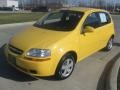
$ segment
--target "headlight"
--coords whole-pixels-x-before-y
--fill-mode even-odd
[[[52,56],[51,55],[51,51],[48,49],[30,49],[27,53],[26,55],[32,57],[44,58]]]

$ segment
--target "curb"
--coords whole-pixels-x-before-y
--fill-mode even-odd
[[[0,28],[8,27],[17,26],[26,25],[30,25],[36,22],[34,21],[32,22],[28,22],[18,23],[6,24],[2,24],[1,23]]]
[[[115,63],[111,71],[110,76],[110,84],[109,82],[110,86],[110,90],[117,90],[117,81],[118,73],[120,66],[120,57]]]
[[[97,90],[117,90],[117,76],[120,63],[120,52],[117,52],[119,53],[115,55],[106,65],[99,79],[97,87]]]

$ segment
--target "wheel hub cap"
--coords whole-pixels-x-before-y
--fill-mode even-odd
[[[62,66],[61,69],[60,73],[61,73],[63,77],[66,77],[70,75],[73,69],[73,64],[74,66],[73,61],[72,59],[69,59],[65,60],[65,61]]]

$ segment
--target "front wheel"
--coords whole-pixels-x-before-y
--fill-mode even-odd
[[[108,42],[106,47],[105,48],[106,51],[110,51],[112,49],[113,45],[113,38],[110,38]]]
[[[56,73],[56,79],[58,79],[62,80],[68,78],[72,73],[74,69],[75,63],[74,57],[72,55],[68,54],[69,55],[65,55],[61,60],[58,66]]]

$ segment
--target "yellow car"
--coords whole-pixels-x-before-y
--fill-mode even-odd
[[[49,13],[39,20],[32,26],[28,29],[22,32],[17,34],[11,38],[9,42],[5,47],[5,54],[7,58],[7,61],[13,66],[19,70],[30,75],[35,76],[41,76],[39,77],[46,76],[56,76],[58,80],[59,79],[65,79],[69,77],[73,71],[76,63],[82,60],[92,54],[104,48],[107,50],[111,50],[113,45],[113,40],[115,35],[114,28],[114,24],[112,19],[110,15],[107,11],[99,9],[87,8],[74,8],[76,7],[72,8],[63,9]]]

